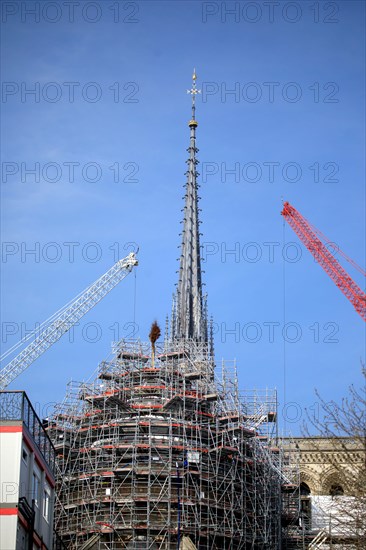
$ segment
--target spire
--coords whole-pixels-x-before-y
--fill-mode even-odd
[[[172,320],[172,339],[184,339],[191,338],[197,341],[207,342],[207,317],[205,301],[202,294],[199,221],[197,172],[196,167],[198,163],[196,156],[198,150],[196,146],[196,129],[198,125],[195,116],[196,107],[195,102],[196,95],[201,92],[196,85],[197,76],[194,69],[192,80],[192,88],[186,92],[192,96],[192,117],[188,124],[190,131],[190,144],[187,150],[189,155],[187,162],[188,168],[186,173],[187,177],[185,199],[179,277],[178,285]]]

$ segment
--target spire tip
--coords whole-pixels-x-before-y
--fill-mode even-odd
[[[195,68],[193,69],[192,82],[192,88],[186,92],[192,96],[192,117],[188,124],[190,127],[195,126],[195,128],[198,124],[196,120],[195,119],[195,98],[196,94],[200,94],[201,90],[197,88],[196,82],[197,78],[197,76]]]

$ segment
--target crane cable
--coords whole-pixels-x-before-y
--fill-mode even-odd
[[[137,331],[135,330],[136,328],[136,307],[137,289],[137,277],[136,270],[134,270],[134,284],[133,303],[133,319],[134,333],[135,335]]]

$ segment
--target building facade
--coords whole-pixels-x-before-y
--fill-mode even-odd
[[[309,542],[317,536],[320,544],[319,548],[350,549],[361,549],[366,548],[366,480],[365,474],[366,462],[365,443],[361,439],[348,437],[298,437],[287,441],[286,445],[290,452],[299,453],[300,465],[301,514],[305,535],[305,539]]]
[[[53,546],[53,522],[55,475],[54,477],[55,455],[53,446],[40,419],[35,412],[25,392],[19,391],[2,391],[0,395],[0,474],[1,484],[0,507],[0,549],[5,550],[21,550],[38,549],[51,550]]]

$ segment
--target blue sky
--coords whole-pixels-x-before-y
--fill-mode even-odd
[[[110,353],[112,340],[135,333],[144,340],[155,317],[163,327],[177,276],[185,164],[189,135],[190,100],[186,92],[195,65],[202,93],[197,102],[204,266],[210,311],[216,324],[216,359],[237,360],[241,388],[277,387],[281,409],[287,401],[287,429],[296,432],[305,407],[314,407],[316,387],[326,400],[343,397],[349,384],[360,382],[360,359],[365,360],[365,327],[361,318],[280,217],[281,199],[287,200],[361,266],[365,266],[365,84],[364,80],[365,10],[364,2],[280,2],[270,7],[266,2],[104,2],[76,2],[73,16],[65,3],[3,2],[2,65],[2,346],[4,351],[18,340],[22,331],[47,318],[132,249],[138,243],[140,266],[81,321],[79,326],[34,363],[10,388],[26,390],[42,416],[47,416],[48,404],[62,400],[67,381],[87,379]],[[362,287],[362,275],[346,264],[346,269]],[[36,3],[40,13],[27,13]]]

